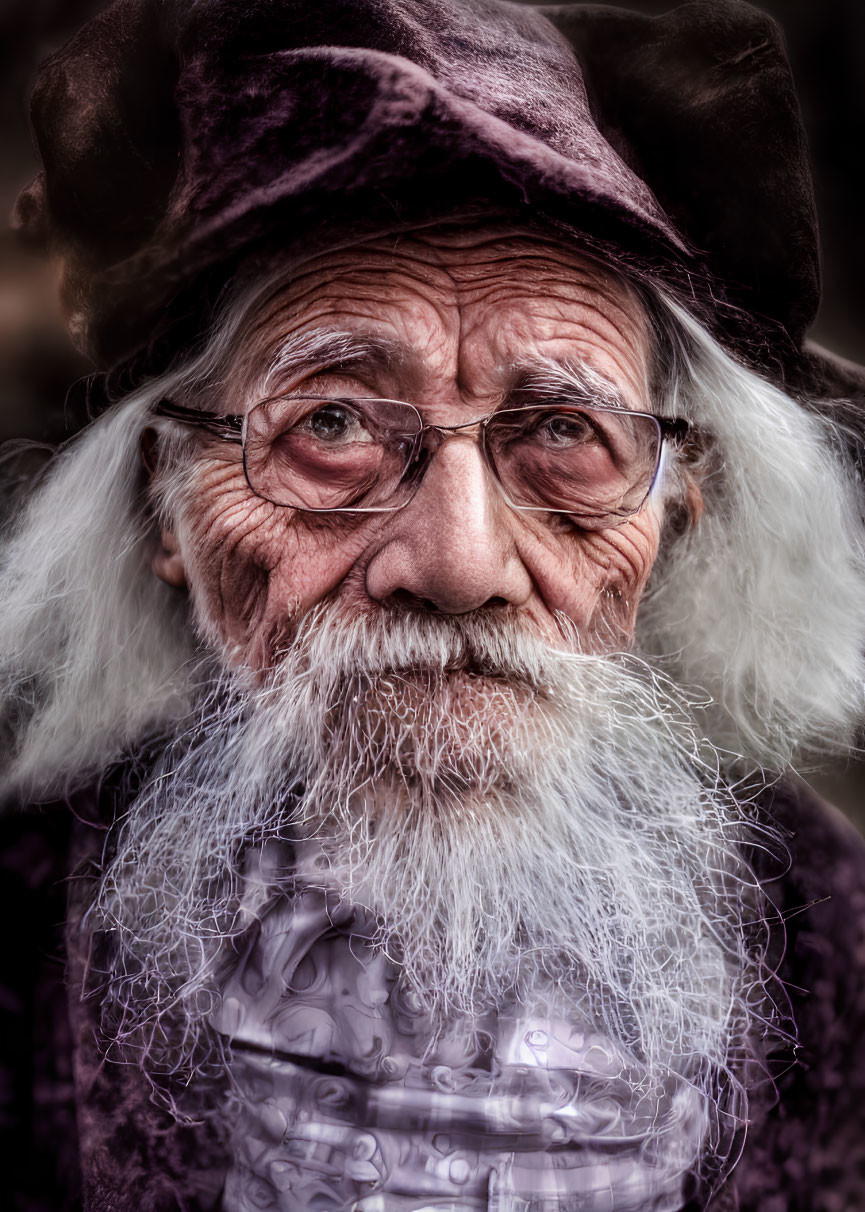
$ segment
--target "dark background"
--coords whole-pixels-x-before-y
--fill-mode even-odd
[[[104,0],[0,0],[0,439],[29,438],[55,444],[75,430],[85,418],[85,393],[69,387],[88,373],[89,367],[70,347],[57,311],[51,272],[16,247],[7,220],[19,190],[38,170],[27,119],[27,95],[38,62],[68,39],[86,19],[104,7]],[[768,0],[758,5],[782,23],[797,84],[812,155],[823,252],[824,299],[812,336],[820,343],[857,362],[865,363],[865,247],[861,182],[865,140],[865,2],[861,0]],[[814,779],[815,784],[865,826],[865,777],[860,766],[846,770],[836,765]],[[633,0],[622,6],[657,14],[676,5],[655,0]]]

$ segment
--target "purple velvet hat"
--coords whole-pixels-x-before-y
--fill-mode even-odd
[[[766,15],[739,0],[698,0],[661,17],[589,5],[524,6],[499,0],[117,0],[41,68],[33,98],[33,120],[44,170],[18,200],[17,221],[25,235],[49,248],[61,265],[64,300],[75,341],[104,367],[153,345],[162,329],[193,313],[243,258],[269,248],[296,257],[355,236],[495,208],[568,232],[640,275],[660,279],[705,312],[723,340],[766,371],[801,385],[816,378],[802,343],[820,294],[814,205],[802,125],[779,30]]]

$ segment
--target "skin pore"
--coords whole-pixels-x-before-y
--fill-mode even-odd
[[[254,496],[245,482],[238,447],[201,433],[186,516],[176,530],[165,527],[153,570],[171,585],[188,584],[206,631],[234,663],[265,669],[288,642],[297,619],[330,594],[347,613],[396,608],[462,614],[482,609],[512,611],[528,629],[554,640],[561,634],[555,615],[567,615],[588,647],[620,646],[630,640],[640,597],[658,550],[660,511],[653,500],[616,529],[582,532],[561,515],[516,511],[505,502],[471,432],[448,439],[435,455],[413,500],[397,513],[364,515],[312,515],[273,505]],[[650,410],[648,328],[637,298],[615,274],[577,251],[544,237],[495,229],[435,229],[408,237],[381,239],[315,258],[293,271],[284,288],[260,310],[236,357],[219,400],[202,400],[201,407],[240,415],[262,398],[259,385],[287,339],[329,330],[387,341],[393,356],[345,366],[311,365],[280,378],[273,390],[383,397],[410,401],[429,424],[453,425],[483,416],[506,403],[515,384],[515,367],[537,357],[585,365],[611,383],[628,409]]]

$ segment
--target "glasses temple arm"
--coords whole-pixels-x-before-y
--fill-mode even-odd
[[[667,439],[680,444],[687,438],[691,430],[691,426],[689,422],[681,418],[675,418],[657,417],[660,424],[662,436]]]
[[[155,415],[171,419],[190,426],[204,429],[217,436],[229,441],[240,441],[243,424],[243,417],[236,415],[223,416],[204,410],[191,409],[178,405],[167,399],[161,399],[153,409]]]

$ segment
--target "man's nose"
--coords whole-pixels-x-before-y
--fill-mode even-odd
[[[484,606],[522,605],[532,593],[532,581],[517,551],[514,535],[514,514],[501,495],[486,466],[474,436],[458,435],[448,438],[434,455],[415,498],[389,522],[381,545],[366,568],[366,590],[372,598],[382,602],[401,603],[452,614],[466,613]]]

